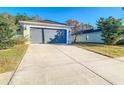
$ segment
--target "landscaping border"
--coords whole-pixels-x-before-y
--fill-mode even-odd
[[[25,55],[28,48],[28,45],[27,48],[23,55],[23,56],[20,61],[18,65],[17,65],[15,70],[14,71],[7,84],[8,85],[9,85],[14,76],[17,71],[17,70],[21,63]]]

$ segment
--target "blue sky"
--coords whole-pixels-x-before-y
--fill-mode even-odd
[[[96,23],[96,19],[97,20],[100,18],[98,17],[103,17],[105,18],[109,16],[112,16],[116,18],[124,18],[124,12],[121,7],[76,7],[78,8],[74,7],[10,7],[12,8],[8,7],[0,7],[0,13],[5,12],[9,13],[13,15],[16,15],[18,13],[24,14],[25,13],[29,16],[35,15],[39,15],[42,19],[47,19],[60,22],[64,22],[69,19],[74,19],[79,21],[80,22],[85,23],[89,23],[93,25],[97,24]]]

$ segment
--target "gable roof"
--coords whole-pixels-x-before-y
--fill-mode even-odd
[[[71,28],[73,26],[69,26],[63,23],[55,22],[57,21],[45,20],[37,20],[33,21],[29,20],[30,21],[19,21],[19,24],[30,25],[35,25],[42,26],[40,25],[45,26],[55,26],[60,27]]]
[[[68,26],[64,23],[62,23],[50,20],[30,20],[26,21],[19,21],[19,23],[31,22],[30,23],[32,22],[39,23],[54,24],[63,25]]]
[[[84,34],[97,32],[101,32],[101,30],[99,29],[92,29],[88,30],[81,30],[74,33],[71,35],[77,35]]]
[[[62,23],[50,20],[36,20],[36,22],[47,23],[53,24],[57,24],[66,25],[65,23]]]

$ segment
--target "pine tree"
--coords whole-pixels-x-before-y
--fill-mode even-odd
[[[122,39],[124,32],[123,34],[123,30],[122,19],[116,19],[111,16],[105,19],[103,18],[101,18],[97,21],[97,25],[98,29],[100,29],[102,31],[102,35],[100,36],[102,36],[102,40],[103,40],[105,44],[116,44],[120,39],[121,37]]]

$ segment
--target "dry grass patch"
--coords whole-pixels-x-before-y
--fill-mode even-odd
[[[20,62],[23,57],[28,46],[29,45],[24,45],[26,44],[22,45],[18,45],[9,49],[4,50],[0,50],[0,73],[5,73],[3,72],[11,71],[15,70],[17,66]]]
[[[117,45],[115,46],[111,45],[97,44],[93,44],[87,43],[89,44],[76,44],[77,47],[78,45],[78,47],[86,49],[100,54],[108,56],[113,58],[118,57],[123,57],[124,55],[124,45]]]

